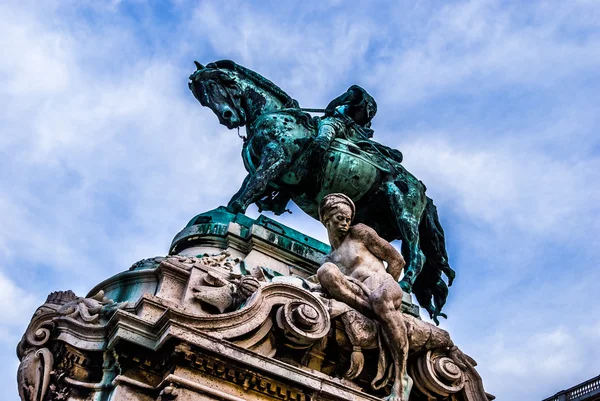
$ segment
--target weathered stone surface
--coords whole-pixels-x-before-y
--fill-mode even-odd
[[[389,389],[372,390],[370,384],[378,373],[385,382],[391,361],[377,321],[339,302],[321,295],[318,283],[312,279],[330,248],[284,226],[271,224],[265,217],[255,220],[217,210],[210,222],[201,214],[174,240],[173,255],[142,260],[128,270],[98,284],[87,297],[79,297],[69,291],[52,293],[35,314],[18,348],[20,360],[18,382],[22,401],[67,400],[312,400],[375,400],[385,395]],[[455,394],[465,400],[487,401],[471,359],[461,366],[452,364],[460,354],[446,332],[419,319],[409,304],[404,303],[404,320],[410,345],[409,374],[417,381],[410,398],[423,399],[432,395]],[[356,367],[354,376],[346,374],[357,360],[357,346],[363,356],[363,370]],[[249,255],[255,260],[262,260],[261,265],[248,262]]]

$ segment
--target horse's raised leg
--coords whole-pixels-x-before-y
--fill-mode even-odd
[[[269,184],[281,176],[285,169],[289,167],[291,158],[287,157],[282,147],[275,143],[270,143],[263,150],[259,165],[254,174],[249,174],[244,181],[242,187],[230,201],[227,207],[231,213],[244,213],[249,205],[259,200],[263,195]]]
[[[395,183],[390,181],[385,184],[385,188],[389,200],[390,208],[395,219],[402,242],[402,253],[406,262],[404,275],[400,283],[402,290],[409,293],[412,292],[412,287],[416,278],[421,271],[425,260],[419,245],[419,227],[420,217],[424,208],[424,204],[419,193],[411,193],[410,190],[405,192],[401,191]]]

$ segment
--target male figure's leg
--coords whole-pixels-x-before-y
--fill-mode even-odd
[[[373,316],[373,311],[369,302],[368,296],[360,286],[350,281],[340,270],[335,264],[329,262],[324,264],[318,269],[317,274],[318,279],[322,287],[335,299],[346,304],[367,316]]]
[[[394,361],[395,369],[395,375],[391,393],[387,399],[391,401],[402,401],[407,399],[404,393],[403,379],[406,374],[406,364],[409,346],[407,330],[404,322],[404,318],[401,311],[402,291],[399,285],[391,277],[369,295],[369,299],[374,312],[385,331],[389,340],[388,345]]]

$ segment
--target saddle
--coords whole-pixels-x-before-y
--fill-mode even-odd
[[[342,138],[335,138],[329,149],[345,153],[368,163],[384,173],[389,173],[395,170],[395,164],[400,164],[403,159],[403,155],[399,150],[391,148],[368,139],[364,140],[354,141]]]

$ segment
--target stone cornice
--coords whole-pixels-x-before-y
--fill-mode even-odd
[[[253,249],[257,249],[273,258],[301,269],[307,274],[313,274],[325,255],[329,252],[329,246],[262,215],[254,221],[243,215],[234,215],[229,213],[222,207],[196,217],[174,238],[170,248],[170,254],[181,253],[186,249],[199,244],[223,249],[230,248],[246,254]]]

